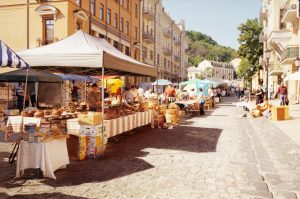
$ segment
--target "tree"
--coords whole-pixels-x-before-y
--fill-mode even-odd
[[[253,19],[247,19],[246,23],[241,24],[238,28],[240,32],[239,38],[238,39],[240,46],[238,50],[238,54],[242,57],[247,59],[249,62],[254,68],[254,72],[258,71],[259,69],[259,58],[263,53],[263,47],[261,43],[259,41],[259,37],[262,30],[262,26],[259,22],[257,18]]]
[[[210,67],[206,67],[208,68],[205,68],[203,72],[204,72],[204,76],[207,78],[212,78],[214,76],[214,72],[212,68]]]
[[[248,73],[248,72],[250,69],[250,63],[248,59],[244,58],[243,58],[240,63],[237,69],[237,77],[240,78],[247,80],[249,80]]]
[[[206,78],[201,74],[196,74],[195,77],[196,75],[196,79],[203,80]]]
[[[231,48],[224,46],[220,45],[209,36],[195,31],[187,31],[187,34],[189,38],[189,64],[192,66],[198,66],[198,64],[202,61],[206,59],[208,60],[224,62],[229,62],[233,59],[237,57],[237,54],[235,50]]]

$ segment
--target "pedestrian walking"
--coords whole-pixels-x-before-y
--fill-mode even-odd
[[[280,104],[281,106],[288,105],[288,100],[287,95],[288,93],[287,88],[284,84],[283,82],[280,87],[278,89],[278,93],[280,100]]]
[[[263,99],[264,93],[262,89],[262,87],[263,86],[259,85],[256,91],[256,105],[257,105],[261,103],[263,103]]]
[[[200,115],[204,115],[205,114],[204,109],[204,105],[206,101],[203,91],[203,89],[201,88],[199,88],[199,91],[197,95],[197,99],[199,104],[200,114]]]

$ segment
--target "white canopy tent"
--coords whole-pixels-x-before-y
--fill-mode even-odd
[[[25,50],[18,53],[33,69],[47,70],[67,74],[92,75],[102,75],[102,80],[104,79],[104,73],[107,75],[123,75],[132,74],[146,76],[157,77],[157,68],[149,65],[144,64],[124,54],[112,46],[105,40],[90,35],[81,30],[62,40],[52,44],[41,47]],[[102,92],[102,118],[104,118],[104,92]],[[104,80],[102,82],[102,88],[104,88]],[[102,129],[104,126],[104,121],[102,121]],[[104,132],[103,128],[102,132]]]
[[[124,54],[104,40],[90,35],[82,30],[58,42],[49,45],[17,52],[31,67],[39,69],[56,71],[64,73],[81,74],[99,74],[99,69],[103,67],[107,70],[113,71],[117,74],[121,73],[128,74],[134,74],[155,77],[157,76],[157,68],[149,65],[144,64]]]
[[[298,71],[288,76],[287,80],[289,80],[300,81],[300,71]]]
[[[286,81],[290,80],[291,81],[298,81],[297,96],[297,103],[299,103],[300,101],[300,71],[298,71],[288,76],[285,80]]]

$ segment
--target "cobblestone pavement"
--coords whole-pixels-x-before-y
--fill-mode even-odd
[[[31,172],[27,172],[27,177],[23,179],[13,179],[15,171],[15,165],[9,165],[6,160],[12,147],[11,144],[0,143],[0,198],[173,198],[194,198],[207,199],[214,198],[219,199],[224,198],[228,199],[241,198],[273,198],[300,199],[300,146],[295,143],[269,121],[264,119],[241,118],[241,113],[228,98],[213,111],[202,117],[196,116],[187,118],[179,127],[169,130],[150,129],[149,127],[136,130],[134,135],[126,135],[118,142],[110,143],[105,157],[101,159],[71,162],[65,169],[54,172],[58,180],[42,179],[36,180],[31,178]]]

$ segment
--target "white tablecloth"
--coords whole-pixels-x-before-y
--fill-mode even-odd
[[[138,112],[134,114],[130,115],[129,115],[115,119],[109,120],[105,120],[106,125],[106,129],[108,137],[112,137],[130,130],[147,125],[151,123],[152,115],[152,114],[151,110],[143,112]]]
[[[53,140],[48,142],[40,143],[30,143],[26,141],[21,141],[17,159],[16,177],[21,177],[25,169],[32,168],[40,168],[42,171],[44,176],[49,178],[56,179],[54,172],[55,171],[66,166],[66,165],[70,163],[69,160],[66,142],[66,139],[61,139],[57,140]]]
[[[19,133],[23,131],[23,126],[27,124],[32,123],[36,124],[38,127],[40,126],[41,118],[28,117],[16,116],[9,116],[8,119],[7,123],[7,127],[11,125],[14,133]]]

